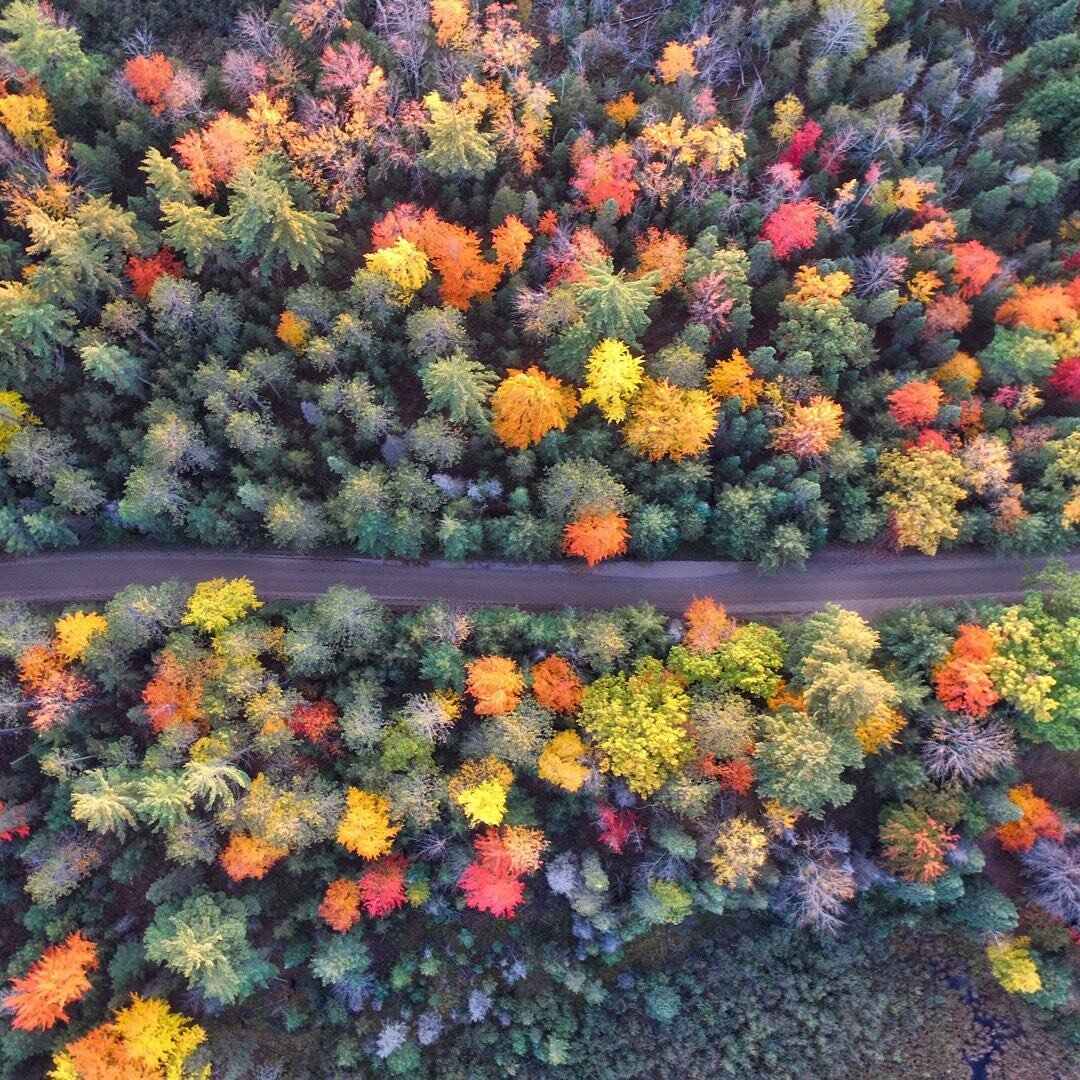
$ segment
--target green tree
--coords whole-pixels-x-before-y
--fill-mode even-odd
[[[436,91],[425,96],[423,102],[429,113],[429,119],[423,126],[429,141],[429,149],[420,155],[420,163],[440,176],[468,176],[481,177],[496,165],[496,154],[492,144],[492,136],[479,130],[480,117],[477,111],[462,102],[445,102]]]
[[[427,412],[445,408],[453,421],[482,429],[486,428],[490,418],[489,399],[499,380],[495,372],[457,350],[448,356],[428,361],[420,370],[420,380],[428,400]]]
[[[40,82],[52,101],[76,108],[86,101],[92,81],[102,69],[102,58],[83,53],[79,33],[70,27],[62,25],[51,10],[32,0],[16,0],[5,8],[0,19],[0,31],[13,39],[4,43],[4,49],[18,67],[22,68]]]

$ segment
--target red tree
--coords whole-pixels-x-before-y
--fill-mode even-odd
[[[123,70],[124,77],[140,100],[150,105],[152,114],[159,115],[164,111],[166,104],[166,95],[175,77],[175,70],[170,60],[160,53],[155,53],[150,56],[138,56],[130,58],[126,63]]]
[[[1049,380],[1051,387],[1071,402],[1080,403],[1080,356],[1073,356],[1062,359],[1057,365]]]
[[[771,242],[774,256],[779,259],[786,259],[794,252],[812,247],[816,241],[817,224],[822,212],[822,207],[810,198],[799,202],[782,204],[766,220],[761,231],[761,239]]]
[[[972,240],[964,243],[949,245],[949,251],[955,258],[954,279],[960,285],[959,294],[962,299],[970,299],[978,295],[1000,271],[1000,256],[976,240]]]
[[[574,145],[571,157],[577,169],[571,186],[581,194],[590,211],[599,211],[609,199],[614,200],[620,216],[631,212],[639,185],[632,179],[634,168],[634,159],[628,143],[620,142],[612,146],[593,147],[591,139],[582,136]]]
[[[888,397],[890,414],[902,425],[923,427],[932,423],[938,415],[943,395],[939,385],[932,381],[911,381],[893,391]]]
[[[156,281],[163,276],[182,277],[184,266],[183,261],[177,257],[167,248],[162,248],[154,257],[144,259],[134,256],[130,256],[125,267],[125,273],[132,284],[132,289],[136,296],[142,299],[148,298]]]
[[[359,893],[364,911],[369,915],[375,917],[385,916],[404,905],[406,901],[405,884],[405,874],[407,867],[407,861],[403,856],[395,854],[381,859],[372,865],[359,879]]]

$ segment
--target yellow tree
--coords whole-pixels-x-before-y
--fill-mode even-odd
[[[703,453],[708,447],[717,429],[719,402],[711,393],[703,390],[677,387],[665,380],[655,380],[646,378],[633,402],[630,417],[623,430],[626,440],[642,456],[655,461],[666,457],[676,461]]]
[[[842,433],[843,408],[837,403],[825,396],[812,396],[807,404],[797,403],[791,408],[784,420],[774,433],[772,446],[801,460],[819,458]]]
[[[389,802],[382,796],[350,787],[347,793],[345,810],[338,826],[337,839],[344,847],[363,858],[376,859],[389,852],[401,826],[391,823]]]
[[[595,403],[607,421],[622,422],[626,417],[629,403],[641,384],[643,378],[642,357],[633,355],[625,344],[605,337],[591,352],[587,362],[586,375],[586,389],[581,398],[582,404]]]
[[[97,612],[84,613],[81,610],[62,617],[56,621],[54,647],[56,653],[66,661],[70,662],[82,659],[93,638],[105,632],[107,628],[107,620]]]
[[[563,430],[578,411],[579,404],[575,390],[534,366],[525,370],[511,369],[492,395],[493,427],[496,435],[504,445],[516,449],[524,449],[536,443],[552,430]]]
[[[899,547],[914,547],[925,554],[934,555],[943,541],[953,539],[958,535],[961,518],[956,506],[967,494],[961,485],[964,475],[963,463],[944,450],[928,445],[912,447],[905,451],[889,449],[880,456],[878,464],[878,477],[884,486],[883,504],[890,511],[893,534]]]
[[[432,277],[427,255],[404,237],[399,237],[394,244],[365,255],[367,269],[389,281],[395,286],[395,301],[401,306],[406,306],[418,291]]]
[[[185,625],[192,625],[208,633],[214,633],[224,629],[250,612],[262,607],[262,602],[257,599],[252,582],[246,578],[225,579],[217,578],[197,585],[187,604],[181,622]]]

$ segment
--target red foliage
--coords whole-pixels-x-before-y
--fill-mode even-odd
[[[787,259],[794,252],[812,247],[816,239],[817,224],[823,208],[811,198],[797,202],[780,205],[766,220],[761,231],[761,239],[771,242],[774,256],[779,259]]]
[[[621,216],[631,211],[639,185],[632,179],[634,168],[634,158],[629,146],[624,141],[611,146],[593,147],[591,138],[581,137],[574,145],[571,156],[577,169],[571,186],[581,194],[590,211],[599,211],[609,199],[613,199]]]
[[[1062,359],[1057,365],[1049,381],[1051,387],[1071,402],[1080,403],[1080,356],[1073,356]]]
[[[629,842],[639,848],[643,839],[643,830],[639,825],[636,813],[630,810],[612,807],[606,804],[600,804],[598,808],[598,819],[600,830],[599,840],[617,854],[622,854]]]
[[[943,395],[939,385],[932,381],[911,381],[893,391],[888,397],[890,414],[902,425],[923,427],[932,423],[938,415]]]
[[[167,651],[160,654],[154,676],[142,691],[142,700],[154,732],[160,733],[179,723],[191,723],[201,718],[201,701],[204,678],[204,672],[200,665],[184,666],[172,653]]]
[[[5,803],[0,799],[0,839],[0,843],[10,842],[16,838],[26,838],[30,833],[30,828],[26,821],[26,806],[17,806],[10,809],[6,808]]]
[[[182,277],[184,266],[183,261],[177,257],[167,248],[162,248],[155,256],[145,259],[134,256],[130,256],[125,267],[125,273],[131,282],[133,291],[137,297],[144,299],[148,298],[156,281],[163,276]]]
[[[12,980],[13,989],[3,1000],[4,1007],[14,1011],[13,1028],[20,1030],[49,1029],[58,1021],[69,1019],[66,1007],[82,998],[91,986],[86,974],[99,965],[96,945],[84,936],[80,930],[68,936],[63,943],[47,948],[39,959],[34,962],[26,976]]]
[[[407,861],[403,856],[395,854],[381,859],[374,863],[359,879],[359,894],[365,911],[369,916],[378,917],[385,916],[404,905],[406,901],[405,886],[405,874],[407,867]]]
[[[312,742],[323,741],[328,734],[336,731],[338,726],[338,710],[332,702],[325,700],[314,702],[303,702],[294,709],[289,721],[289,726],[295,734]]]
[[[914,444],[918,448],[929,447],[951,453],[952,448],[949,442],[941,432],[931,429],[923,429]]]
[[[550,656],[531,667],[530,675],[533,692],[539,704],[555,712],[567,714],[576,712],[583,696],[583,687],[580,679],[566,660],[557,656]]]
[[[787,147],[779,157],[778,161],[792,165],[796,169],[802,169],[806,157],[815,149],[822,134],[822,129],[816,121],[810,119],[805,121],[801,128],[795,133]]]
[[[163,112],[166,105],[166,95],[175,77],[175,70],[170,60],[159,52],[149,56],[138,56],[130,58],[126,63],[123,70],[124,77],[140,100],[150,105],[152,114],[159,115]]]
[[[478,859],[470,863],[460,877],[458,883],[466,895],[466,905],[475,910],[488,912],[498,917],[512,918],[524,898],[524,883],[518,875],[499,870]]]

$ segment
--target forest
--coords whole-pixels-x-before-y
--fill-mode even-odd
[[[10,554],[119,543],[347,547],[376,558],[661,559],[684,553],[794,567],[828,543],[1046,554],[1073,547],[1080,515],[1080,49],[1076,0],[796,0],[627,3],[287,0],[271,11],[229,3],[11,2],[0,13],[0,545]]]
[[[898,608],[871,624],[834,604],[798,623],[736,623],[714,599],[700,597],[676,620],[643,605],[609,611],[429,608],[397,615],[361,591],[335,587],[310,604],[263,604],[246,578],[128,587],[95,611],[0,605],[0,714],[9,764],[0,782],[0,852],[5,1031],[0,1040],[0,1076],[70,1080],[401,1076],[470,1078],[580,1076],[600,1080],[652,1076],[1047,1078],[1078,1076],[1080,940],[1080,576],[1052,563],[1020,603]]]

